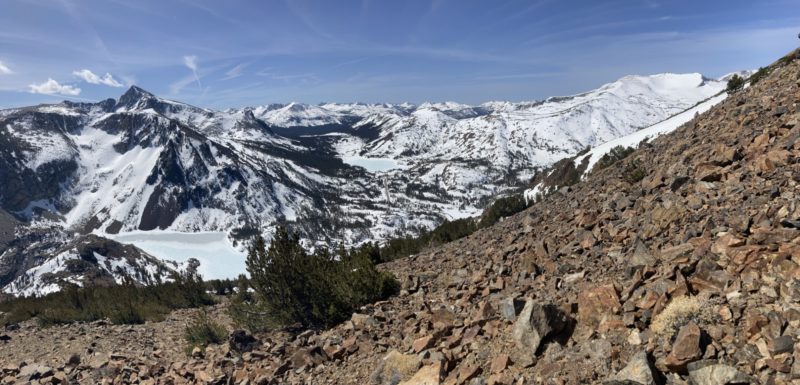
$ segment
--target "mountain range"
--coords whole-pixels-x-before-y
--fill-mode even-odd
[[[128,234],[219,233],[229,247],[242,249],[245,241],[257,233],[269,234],[276,223],[286,223],[300,233],[308,246],[377,241],[437,225],[444,220],[477,215],[495,197],[526,188],[533,177],[557,161],[593,147],[640,132],[700,105],[719,103],[727,79],[710,79],[698,74],[661,74],[649,76],[628,76],[584,94],[527,102],[490,102],[475,106],[454,103],[394,104],[276,104],[215,111],[161,98],[134,85],[117,100],[110,99],[95,103],[70,102],[0,110],[0,258],[0,287],[10,294],[40,294],[56,290],[65,282],[81,284],[130,276],[145,284],[176,269],[197,267],[193,260],[180,264],[163,262],[146,252],[114,241]],[[219,271],[203,268],[199,271],[212,276]]]

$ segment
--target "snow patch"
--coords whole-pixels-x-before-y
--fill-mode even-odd
[[[192,258],[200,260],[200,266],[198,270],[205,279],[216,279],[233,278],[246,273],[245,259],[246,255],[243,251],[237,250],[228,240],[225,232],[203,232],[189,233],[165,231],[134,231],[114,235],[110,234],[103,235],[120,243],[131,244],[158,258],[183,263]]]

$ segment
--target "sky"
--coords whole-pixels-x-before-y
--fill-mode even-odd
[[[800,45],[800,0],[525,0],[335,0],[251,0],[6,0],[0,14],[0,108],[64,101],[93,101],[118,97],[134,84],[163,97],[215,109],[290,102],[399,102],[452,101],[473,104],[494,100],[526,101],[587,91],[630,74],[699,72],[713,78],[732,72],[764,66]]]

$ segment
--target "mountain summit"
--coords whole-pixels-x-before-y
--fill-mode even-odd
[[[131,109],[143,102],[149,99],[156,99],[155,95],[137,86],[133,85],[120,97],[118,102],[115,107],[115,109],[124,108]]]

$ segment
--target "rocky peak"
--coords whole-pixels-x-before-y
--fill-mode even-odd
[[[137,86],[133,85],[121,96],[114,109],[125,108],[130,109],[136,106],[149,99],[156,99],[155,95]]]

